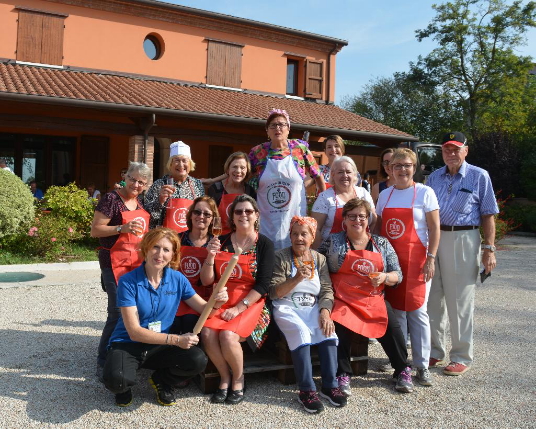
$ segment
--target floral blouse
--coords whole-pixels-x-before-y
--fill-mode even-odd
[[[249,158],[251,163],[254,177],[250,180],[250,184],[256,189],[258,188],[258,181],[266,166],[269,159],[280,160],[284,159],[286,156],[291,155],[298,172],[304,180],[307,173],[313,178],[318,177],[321,173],[315,159],[306,142],[301,140],[288,140],[288,148],[282,149],[274,149],[270,148],[271,142],[266,142],[252,148],[249,154]]]

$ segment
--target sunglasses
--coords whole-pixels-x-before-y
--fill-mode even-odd
[[[200,210],[194,209],[192,212],[194,215],[199,217],[203,216],[208,219],[209,219],[213,217],[213,214],[210,212],[205,212]]]
[[[255,210],[251,209],[235,209],[234,212],[235,215],[240,216],[244,214],[245,214],[248,216],[250,216],[255,213]]]

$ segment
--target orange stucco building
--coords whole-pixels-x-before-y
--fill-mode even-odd
[[[415,139],[404,133],[362,118],[333,105],[334,96],[336,55],[348,43],[343,40],[206,11],[149,0],[21,0],[16,2],[0,0],[0,154],[25,181],[36,178],[41,188],[74,180],[83,186],[92,181],[102,190],[109,189],[119,177],[119,170],[131,160],[146,161],[153,169],[155,178],[161,176],[169,153],[169,143],[179,139],[189,143],[197,168],[194,177],[221,175],[224,159],[235,150],[249,151],[252,146],[265,140],[264,119],[271,108],[285,108],[292,118],[291,137],[300,137],[309,130],[312,149],[320,149],[319,140],[330,134],[340,134],[344,138],[388,145]]]

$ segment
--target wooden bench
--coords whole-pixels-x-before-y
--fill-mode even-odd
[[[244,358],[244,373],[277,372],[277,377],[283,385],[295,384],[295,376],[290,352],[284,336],[280,335],[276,340],[269,341],[261,349],[256,352],[252,352],[247,344],[243,342]],[[355,334],[354,340],[352,344],[352,353],[351,364],[354,375],[366,375],[368,368],[368,338]],[[210,359],[204,372],[200,374],[199,379],[200,387],[203,393],[212,393],[219,387],[220,376]],[[319,366],[319,361],[313,346],[312,361],[314,366]],[[277,333],[271,333],[272,336],[277,336]]]

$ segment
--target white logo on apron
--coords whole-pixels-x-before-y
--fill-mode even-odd
[[[405,231],[405,227],[404,223],[400,220],[395,218],[390,218],[386,223],[386,233],[390,239],[397,239],[403,236],[403,235]]]
[[[187,256],[181,259],[181,267],[180,271],[187,277],[193,277],[197,276],[200,272],[202,264],[198,258],[191,256]]]
[[[291,200],[292,194],[290,190],[290,184],[283,182],[279,181],[268,186],[267,193],[267,200],[271,207],[277,209],[281,209],[287,206]]]
[[[358,259],[356,259],[353,263],[351,267],[351,270],[357,273],[362,276],[367,277],[368,277],[369,273],[375,272],[375,268],[374,264],[370,261],[366,259],[362,258]]]
[[[173,215],[173,219],[176,225],[181,228],[185,228],[187,227],[186,216],[188,209],[183,207],[181,208],[177,208],[174,213]]]
[[[137,217],[133,219],[133,221],[137,221],[141,223],[142,224],[141,229],[142,230],[138,233],[140,234],[135,234],[140,238],[142,238],[143,237],[147,227],[146,222],[146,220],[142,217]]]
[[[229,278],[230,279],[241,279],[242,275],[242,268],[237,264],[234,268]],[[223,274],[229,262],[225,262],[221,265],[220,270],[220,276]]]

